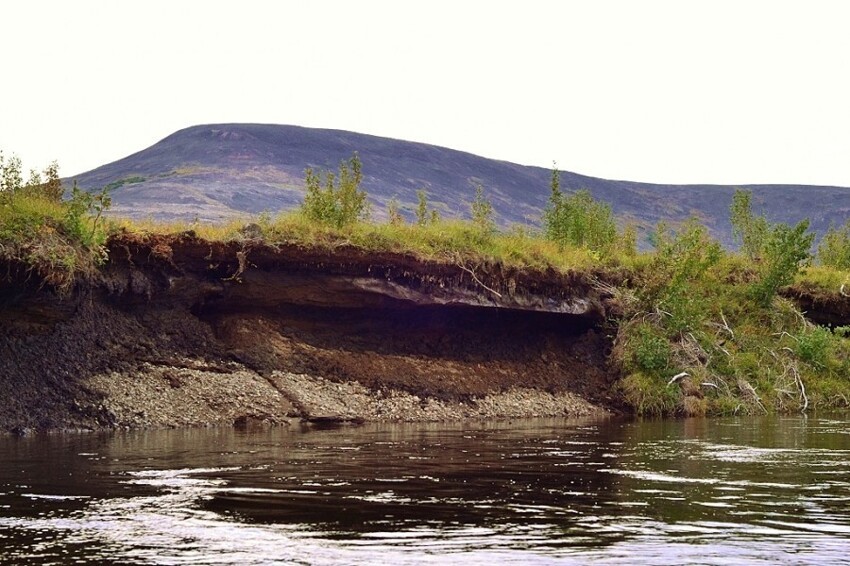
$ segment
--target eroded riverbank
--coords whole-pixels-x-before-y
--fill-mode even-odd
[[[402,254],[368,254],[356,249],[337,249],[333,254],[294,246],[269,246],[257,241],[212,243],[184,234],[165,237],[121,236],[110,240],[110,261],[97,280],[81,283],[71,296],[59,297],[25,275],[10,270],[1,288],[0,428],[17,432],[59,429],[129,428],[321,421],[411,421],[589,415],[616,406],[610,395],[612,373],[606,365],[611,344],[604,322],[616,313],[617,303],[594,274],[504,270],[498,266],[426,261]]]

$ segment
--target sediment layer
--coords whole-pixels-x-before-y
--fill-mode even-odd
[[[605,365],[611,344],[604,323],[617,313],[617,303],[608,292],[611,274],[506,269],[499,265],[427,260],[404,254],[370,253],[352,247],[329,249],[266,245],[262,241],[208,242],[186,233],[174,236],[119,235],[109,240],[109,262],[95,280],[80,282],[71,295],[59,297],[28,273],[11,269],[0,284],[0,428],[11,431],[182,426],[310,421],[415,420],[582,415],[612,407],[608,393],[613,376]]]

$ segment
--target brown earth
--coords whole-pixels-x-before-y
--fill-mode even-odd
[[[843,288],[830,291],[806,282],[802,282],[783,289],[783,295],[793,300],[809,320],[821,325],[836,326],[843,326],[850,325],[850,294]]]
[[[19,431],[82,428],[243,424],[255,421],[285,423],[294,420],[418,420],[587,414],[616,404],[608,395],[612,376],[605,363],[611,346],[605,322],[618,313],[616,301],[599,282],[616,283],[616,274],[519,270],[497,265],[425,260],[403,253],[371,253],[343,245],[330,250],[292,245],[270,246],[259,240],[208,242],[187,233],[174,236],[117,235],[109,243],[109,263],[95,281],[80,284],[70,296],[59,297],[34,276],[13,272],[0,281],[0,429]]]

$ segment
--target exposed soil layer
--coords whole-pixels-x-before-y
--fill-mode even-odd
[[[605,365],[610,346],[604,322],[617,313],[617,303],[599,282],[618,283],[616,274],[518,270],[495,264],[474,265],[458,261],[423,260],[406,254],[371,254],[349,246],[328,249],[265,245],[262,241],[207,242],[187,233],[176,236],[119,235],[109,242],[110,261],[97,281],[81,283],[71,296],[59,297],[35,278],[15,270],[0,283],[0,429],[16,431],[80,428],[243,424],[256,421],[286,423],[292,419],[331,420],[420,420],[584,414],[614,403],[607,395],[612,377]]]
[[[807,318],[818,324],[832,326],[839,326],[850,325],[850,297],[844,289],[837,290],[830,292],[820,287],[799,283],[785,289],[783,294],[796,302],[799,307],[805,314]]]

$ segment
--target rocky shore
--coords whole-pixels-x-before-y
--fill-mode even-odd
[[[525,388],[518,388],[461,401],[422,397],[397,389],[371,390],[356,382],[335,382],[319,377],[275,371],[268,379],[244,368],[234,368],[226,373],[201,369],[149,367],[131,374],[115,373],[96,376],[87,381],[87,388],[103,396],[97,410],[110,416],[110,425],[119,428],[160,428],[164,427],[275,424],[288,424],[301,421],[325,423],[332,422],[357,423],[367,421],[402,422],[552,416],[586,416],[605,411],[570,392],[552,393]]]

